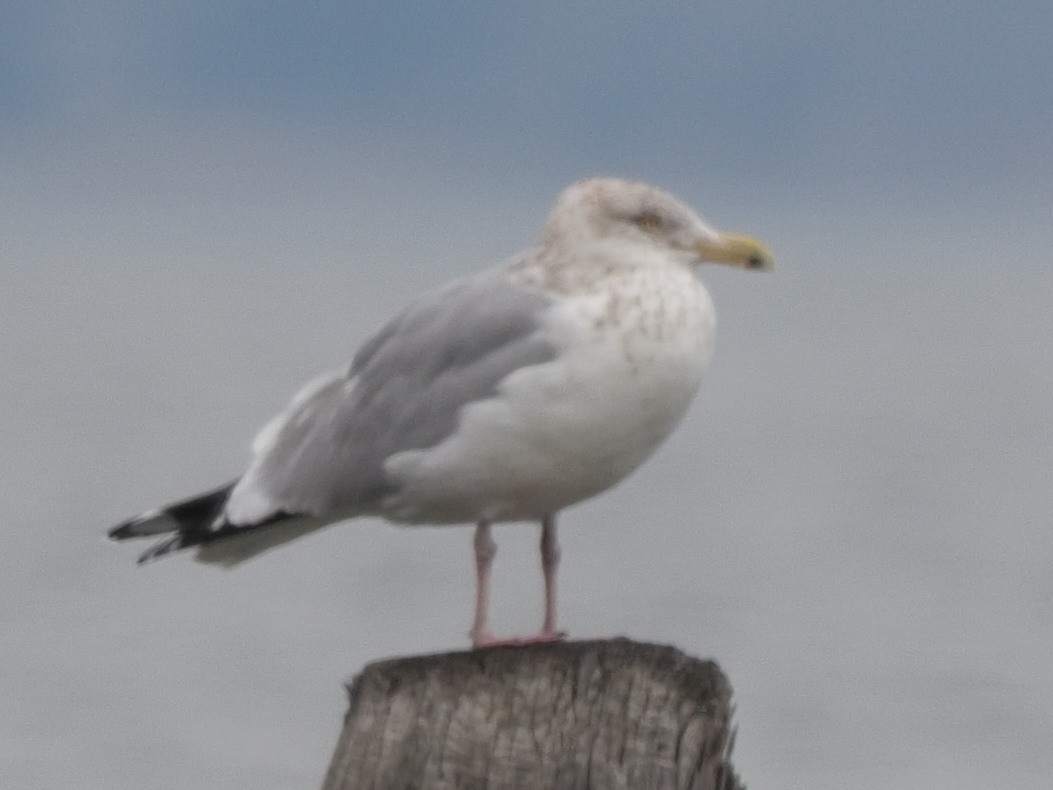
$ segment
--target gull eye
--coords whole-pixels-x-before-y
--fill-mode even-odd
[[[663,222],[660,216],[654,212],[647,211],[635,216],[633,220],[636,225],[647,232],[655,232],[659,230],[663,227]]]

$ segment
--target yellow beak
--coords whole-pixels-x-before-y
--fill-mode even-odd
[[[702,261],[723,263],[748,269],[769,270],[774,269],[774,259],[765,245],[751,237],[727,234],[721,234],[716,242],[702,242],[696,245],[695,249]]]

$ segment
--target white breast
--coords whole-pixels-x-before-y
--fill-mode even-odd
[[[694,395],[713,351],[715,316],[709,294],[685,267],[635,270],[607,284],[609,288],[588,294],[567,296],[545,317],[542,329],[562,351],[554,361],[517,370],[502,382],[495,397],[465,407],[455,434],[433,448],[403,452],[389,458],[385,467],[398,489],[381,507],[385,517],[408,522],[446,523],[537,519],[609,488],[641,464],[677,425]]]

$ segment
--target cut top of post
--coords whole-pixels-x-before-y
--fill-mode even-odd
[[[393,659],[368,665],[349,687],[350,708],[322,790],[377,788],[422,788],[430,790],[461,788],[680,788],[734,790],[740,787],[729,762],[732,741],[730,685],[715,662],[693,659],[674,647],[618,639],[541,644]]]

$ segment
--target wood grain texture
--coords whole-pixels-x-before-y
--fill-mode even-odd
[[[350,707],[322,790],[348,790],[565,788],[569,790],[639,788],[650,790],[742,790],[729,762],[732,741],[730,687],[716,663],[690,658],[674,647],[615,640],[544,644],[394,659],[371,664],[349,685]]]

